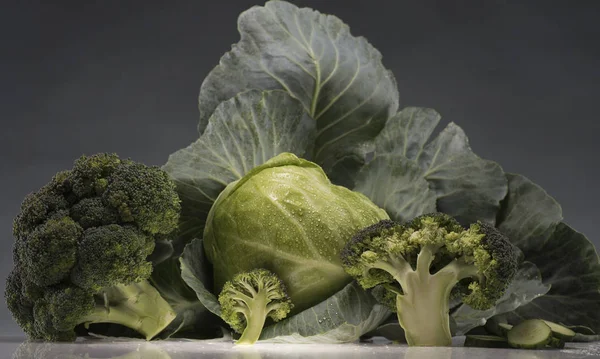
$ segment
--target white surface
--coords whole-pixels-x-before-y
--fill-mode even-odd
[[[290,358],[349,359],[374,358],[381,359],[440,359],[485,358],[533,359],[554,358],[600,358],[600,343],[568,343],[564,350],[530,350],[462,348],[462,338],[456,338],[453,348],[409,348],[404,345],[368,344],[339,344],[334,345],[300,344],[258,344],[247,347],[234,346],[231,342],[207,341],[157,341],[153,342],[131,341],[89,340],[73,343],[21,343],[17,341],[1,341],[0,346],[1,358],[28,359],[93,359],[100,358],[139,359],[189,359],[193,358],[218,359],[267,359]]]

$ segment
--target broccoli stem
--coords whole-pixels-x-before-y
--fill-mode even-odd
[[[252,300],[247,302],[247,308],[244,313],[246,317],[247,324],[242,334],[236,343],[236,344],[247,345],[253,345],[259,338],[265,323],[269,310],[267,307],[268,303],[267,293],[263,290],[259,290],[253,297]]]
[[[85,317],[82,322],[87,327],[93,323],[113,323],[122,325],[133,329],[143,335],[147,341],[151,339],[167,327],[176,316],[171,306],[165,301],[157,290],[147,281],[126,285],[121,285],[108,288],[99,294],[100,300],[93,312]]]
[[[471,266],[462,264],[460,260],[455,260],[433,275],[429,271],[436,249],[430,246],[424,246],[419,254],[415,271],[405,272],[401,279],[404,294],[398,295],[396,301],[399,323],[404,329],[407,342],[410,346],[451,346],[452,342],[449,321],[449,300],[452,289],[461,279],[472,276],[476,273]]]
[[[456,281],[449,276],[433,276],[429,275],[423,278],[413,271],[407,275],[406,281],[408,285],[404,294],[397,296],[397,306],[399,323],[404,329],[407,342],[410,346],[451,346],[451,334],[449,324],[449,299],[450,293]]]

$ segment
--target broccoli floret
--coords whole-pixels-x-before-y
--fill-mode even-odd
[[[259,338],[267,317],[271,318],[275,322],[285,318],[293,307],[284,285],[277,275],[265,269],[256,269],[251,271],[237,274],[232,280],[226,282],[218,298],[221,308],[221,316],[236,332],[241,333],[241,337],[237,340],[236,344],[254,344]]]
[[[492,226],[482,223],[473,224],[466,230],[450,216],[438,213],[419,216],[404,225],[385,220],[361,230],[348,242],[341,255],[344,268],[364,288],[376,288],[374,295],[384,304],[391,305],[394,301],[400,325],[404,328],[408,344],[412,346],[451,346],[451,335],[449,323],[449,306],[450,296],[461,296],[462,302],[476,309],[491,308],[503,293],[517,271],[517,253],[506,237]]]
[[[113,154],[98,154],[76,160],[73,169],[59,173],[37,192],[26,197],[14,222],[13,229],[15,244],[13,253],[15,266],[6,283],[5,297],[9,308],[18,323],[30,338],[56,341],[73,340],[79,329],[94,323],[114,323],[134,329],[149,340],[167,326],[177,314],[149,282],[153,269],[151,258],[164,258],[169,256],[156,253],[156,248],[163,250],[169,246],[155,246],[157,241],[161,243],[173,237],[178,226],[180,203],[174,184],[163,170],[123,159]]]

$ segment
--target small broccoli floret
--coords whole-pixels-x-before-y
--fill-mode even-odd
[[[460,296],[463,302],[477,309],[486,309],[494,305],[504,292],[517,270],[517,253],[506,237],[492,226],[482,223],[473,224],[466,230],[450,216],[439,213],[421,215],[404,225],[385,220],[361,230],[351,239],[342,252],[342,260],[345,270],[365,288],[375,288],[373,293],[382,303],[390,306],[394,301],[400,324],[405,330],[407,342],[412,346],[451,346],[451,335],[449,323],[449,296]]]
[[[114,208],[107,206],[101,197],[93,197],[91,198],[83,198],[71,207],[70,216],[84,229],[101,226],[113,223],[118,223],[120,220],[118,211]]]
[[[72,268],[76,262],[78,241],[83,232],[82,228],[68,216],[63,216],[59,218],[51,218],[30,232],[26,239],[18,242],[15,249],[23,277],[39,286],[54,285],[69,277]]]
[[[180,211],[180,201],[175,191],[175,185],[166,172],[157,167],[148,167],[139,163],[129,162],[115,168],[111,183],[105,187],[106,191],[103,196],[104,201],[117,210],[124,222],[133,222],[142,230],[151,234],[170,234],[177,228]]]
[[[146,259],[154,250],[154,242],[152,238],[132,226],[123,226],[113,224],[90,229],[85,231],[79,244],[77,264],[72,270],[71,279],[73,283],[82,288],[97,291],[103,288],[125,283],[139,282],[150,277],[152,270],[152,264]]]
[[[15,267],[7,283],[5,294],[7,303],[17,322],[31,338],[49,340],[73,340],[78,329],[93,323],[114,323],[134,329],[149,339],[166,327],[175,316],[173,309],[148,281],[153,271],[152,258],[165,258],[171,253],[156,253],[156,241],[161,243],[172,238],[178,226],[180,203],[174,184],[159,167],[150,167],[110,154],[98,154],[76,160],[73,169],[59,173],[37,192],[26,197],[14,222],[13,231],[15,238],[14,255]],[[160,244],[160,251],[171,247]]]
[[[226,282],[218,298],[221,306],[221,317],[237,332],[242,334],[236,344],[254,344],[259,338],[267,318],[271,318],[275,322],[285,318],[294,306],[288,296],[284,285],[277,275],[265,269],[256,269],[251,271],[238,274],[231,280]]]

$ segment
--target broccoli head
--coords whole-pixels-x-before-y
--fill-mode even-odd
[[[440,213],[421,215],[404,225],[385,220],[359,231],[347,244],[341,254],[344,268],[364,288],[376,288],[376,296],[383,304],[394,305],[400,324],[405,330],[407,342],[412,346],[451,346],[451,336],[449,322],[449,297],[460,297],[462,302],[476,309],[491,308],[503,293],[517,271],[517,252],[505,236],[493,227],[479,222],[466,229],[451,217]]]
[[[26,197],[13,224],[15,266],[7,281],[5,295],[8,306],[17,322],[32,339],[57,340],[74,340],[76,329],[94,323],[116,323],[136,330],[148,339],[160,332],[175,317],[172,309],[155,288],[147,282],[154,268],[149,256],[164,257],[155,253],[156,243],[172,237],[177,229],[180,211],[180,202],[173,183],[164,171],[109,154],[79,157],[71,170],[60,172],[38,191]]]
[[[236,344],[254,344],[259,338],[267,318],[271,318],[275,322],[285,318],[293,307],[284,285],[277,275],[265,269],[256,269],[251,271],[240,273],[234,276],[232,280],[226,282],[218,298],[221,308],[221,316],[236,332],[241,333],[241,337],[237,340]]]

